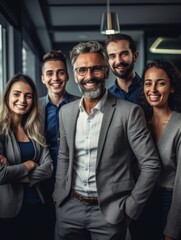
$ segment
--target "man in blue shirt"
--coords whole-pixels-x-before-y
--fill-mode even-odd
[[[42,73],[42,83],[46,86],[48,93],[47,95],[39,99],[39,106],[42,117],[44,121],[43,122],[45,131],[46,141],[49,146],[50,154],[53,160],[54,164],[54,170],[55,172],[57,159],[59,144],[59,119],[58,117],[60,108],[65,104],[66,104],[79,98],[70,94],[66,90],[66,84],[69,78],[69,75],[67,70],[66,57],[62,51],[56,51],[54,50],[47,53],[43,56]]]
[[[106,50],[108,58],[108,62],[111,69],[116,78],[115,84],[111,87],[109,89],[110,92],[117,97],[135,103],[139,102],[138,101],[139,91],[139,87],[141,82],[141,78],[139,76],[134,70],[134,63],[137,61],[138,57],[138,53],[135,42],[134,41],[129,35],[123,34],[117,34],[113,35],[109,35],[106,41]]]
[[[39,108],[42,118],[42,123],[44,126],[44,130],[47,144],[49,147],[50,154],[54,164],[54,170],[53,174],[52,179],[43,184],[42,186],[49,210],[50,218],[50,223],[48,227],[50,235],[49,238],[51,240],[53,239],[54,230],[55,218],[54,206],[52,198],[52,194],[54,186],[55,175],[59,145],[59,110],[63,105],[75,100],[79,98],[70,94],[66,91],[66,84],[69,78],[69,73],[68,75],[67,67],[66,58],[64,54],[61,50],[54,50],[47,53],[43,56],[42,73],[42,83],[46,86],[48,93],[47,95],[39,99]]]
[[[110,92],[117,97],[134,103],[138,103],[141,80],[140,76],[135,72],[134,68],[134,64],[138,58],[138,53],[135,42],[129,35],[123,34],[116,34],[114,35],[109,35],[107,39],[105,44],[108,61],[110,67],[113,73],[116,77],[115,84],[111,87],[109,89]],[[157,221],[153,222],[151,217],[152,211],[153,201],[151,196],[144,209],[141,215],[137,221],[132,221],[129,227],[131,238],[131,240],[150,240],[155,239],[154,234],[152,230],[153,226]],[[135,182],[139,174],[138,166],[135,165],[133,169],[135,178]]]

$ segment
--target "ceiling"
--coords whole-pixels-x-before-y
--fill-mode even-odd
[[[51,49],[56,49],[60,44],[92,40],[104,41],[106,37],[100,34],[100,25],[102,13],[107,11],[106,4],[107,4],[106,0],[24,0],[24,3],[34,25],[43,48],[45,52]],[[136,40],[146,32],[152,35],[166,34],[170,37],[172,34],[179,38],[181,35],[181,0],[110,0],[110,10],[113,12],[117,12],[119,16],[120,26],[121,32],[129,34]]]

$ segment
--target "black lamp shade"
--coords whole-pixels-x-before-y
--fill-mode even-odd
[[[102,16],[101,21],[101,25],[100,30],[101,34],[106,35],[114,34],[119,33],[120,33],[120,29],[119,22],[118,14],[114,12],[105,12],[107,13],[103,13]]]

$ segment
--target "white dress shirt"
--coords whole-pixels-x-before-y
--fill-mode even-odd
[[[85,196],[90,196],[97,197],[96,179],[95,172],[97,156],[97,151],[99,136],[100,131],[102,122],[104,107],[107,97],[108,93],[107,90],[103,96],[97,104],[91,111],[91,112],[88,116],[83,106],[83,98],[81,99],[79,107],[80,110],[77,122],[75,140],[75,159],[73,169],[73,182],[72,186],[73,190]]]

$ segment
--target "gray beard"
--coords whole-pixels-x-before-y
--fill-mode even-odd
[[[83,95],[84,96],[87,98],[91,99],[95,99],[101,96],[105,88],[105,82],[101,82],[100,86],[96,89],[95,90],[87,91],[80,85],[78,83],[78,87],[80,91]]]

